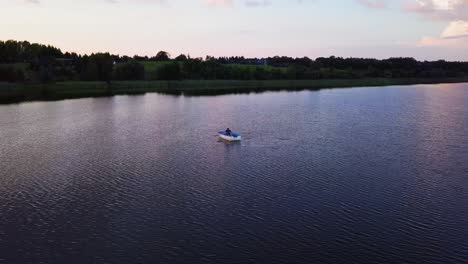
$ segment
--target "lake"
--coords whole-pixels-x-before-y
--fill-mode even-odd
[[[195,97],[153,94],[45,102],[35,102],[0,106],[0,263],[292,263],[467,263],[468,255],[468,83],[370,88],[361,88]],[[244,136],[241,144],[220,142],[215,133],[228,127]]]

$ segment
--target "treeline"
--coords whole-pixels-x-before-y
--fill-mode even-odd
[[[166,52],[162,51],[151,57],[145,56],[122,56],[105,53],[99,53],[88,55],[80,55],[75,53],[63,52],[59,49],[52,46],[10,40],[0,42],[0,82],[46,83],[60,81],[104,81],[109,82],[113,80],[180,80],[184,79],[197,80],[248,80],[341,79],[374,78],[429,78],[468,77],[468,62],[426,61],[418,61],[412,58],[393,58],[382,60],[358,58],[345,58],[335,57],[311,59],[306,57],[301,58],[281,57],[255,58],[233,57],[220,57],[192,58],[183,54],[173,58]]]

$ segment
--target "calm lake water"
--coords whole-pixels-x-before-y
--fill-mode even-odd
[[[468,263],[468,84],[448,84],[377,88],[365,88],[198,97],[171,96],[154,94],[29,103],[0,106],[0,263],[270,263]],[[245,141],[237,144],[220,143],[215,133],[227,127],[242,134]]]

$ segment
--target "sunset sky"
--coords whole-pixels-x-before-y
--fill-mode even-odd
[[[0,40],[15,39],[54,45],[65,51],[84,53],[103,51],[124,55],[153,55],[160,50],[165,50],[174,56],[182,53],[189,54],[193,57],[209,55],[218,56],[243,55],[253,57],[280,55],[317,57],[321,56],[370,57],[384,58],[398,56],[410,56],[420,59],[468,60],[468,0],[285,0],[0,0]]]

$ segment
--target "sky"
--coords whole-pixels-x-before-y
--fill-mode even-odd
[[[193,57],[216,56],[233,56],[260,57],[280,55],[312,58],[332,56],[381,58],[410,56],[422,60],[468,60],[468,0],[0,0],[0,40],[14,39],[53,45],[64,50],[81,53],[106,52],[123,55],[143,55],[153,56],[160,50],[168,51],[173,57],[183,53]]]

